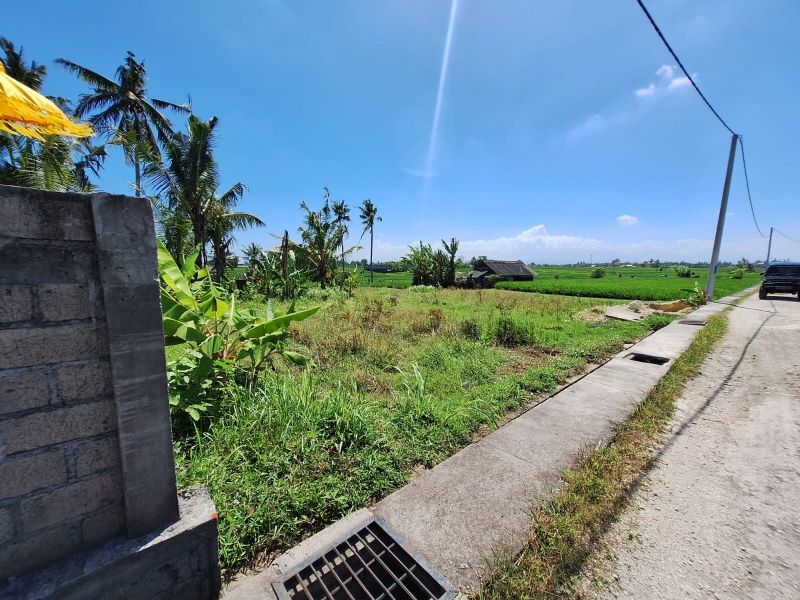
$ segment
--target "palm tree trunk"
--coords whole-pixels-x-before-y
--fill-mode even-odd
[[[138,152],[138,148],[134,148],[134,154],[133,161],[134,159],[135,179],[135,197],[141,197],[141,169]]]
[[[370,286],[372,286],[374,274],[372,267],[373,259],[373,239],[374,227],[371,227],[370,230]]]
[[[342,265],[342,270],[341,289],[344,289],[345,281],[345,269],[344,248],[344,240],[343,238],[341,248],[342,246],[342,253],[341,257]]]

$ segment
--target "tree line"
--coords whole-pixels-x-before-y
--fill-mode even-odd
[[[201,249],[196,258],[199,267],[209,266],[217,281],[222,281],[235,258],[232,253],[236,230],[266,225],[259,217],[236,208],[247,188],[239,181],[227,189],[220,189],[220,169],[214,153],[217,142],[218,117],[205,119],[193,114],[191,104],[158,99],[149,94],[145,64],[129,51],[113,76],[107,76],[62,57],[54,61],[89,87],[74,103],[64,98],[51,97],[67,115],[90,122],[95,131],[95,138],[80,140],[59,136],[45,136],[43,140],[29,139],[0,132],[0,183],[58,191],[93,192],[108,155],[106,146],[120,147],[126,164],[133,169],[133,192],[138,197],[147,197],[153,204],[161,240],[179,264],[195,248]],[[248,257],[267,263],[278,261],[274,268],[265,269],[266,276],[276,277],[283,288],[292,289],[288,280],[308,277],[325,288],[332,280],[337,260],[342,260],[341,278],[345,278],[344,260],[360,246],[346,247],[351,208],[342,200],[332,201],[326,187],[321,208],[313,211],[304,201],[299,204],[303,215],[299,241],[290,240],[286,231],[275,250],[255,252],[251,245]],[[39,92],[47,75],[47,67],[34,61],[26,62],[23,49],[0,37],[0,49],[7,74]],[[369,232],[371,265],[375,223],[382,220],[373,201],[366,198],[359,208],[363,236]],[[186,118],[184,130],[176,130],[172,122],[175,117]]]

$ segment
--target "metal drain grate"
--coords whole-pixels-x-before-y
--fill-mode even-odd
[[[707,325],[705,320],[695,319],[685,319],[678,321],[679,324],[699,326],[703,326]]]
[[[307,562],[295,572],[291,572],[272,586],[281,600],[401,600],[437,600],[451,597],[443,585],[416,560],[385,530],[377,522],[373,521],[334,546]]]
[[[668,360],[670,359],[662,357],[639,353],[630,353],[627,358],[634,361],[658,365],[663,365],[670,361]]]

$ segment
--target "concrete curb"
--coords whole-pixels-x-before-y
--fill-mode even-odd
[[[363,509],[343,519],[308,539],[276,560],[271,568],[233,584],[223,593],[226,600],[276,598],[270,584],[276,576],[296,562],[326,547],[355,519],[367,518],[370,512],[400,535],[407,550],[421,556],[436,570],[464,593],[473,593],[479,588],[481,578],[497,553],[516,553],[525,546],[530,519],[530,507],[551,497],[563,473],[586,449],[608,442],[613,434],[615,424],[626,419],[693,341],[708,318],[726,308],[726,304],[754,291],[750,289],[698,308],[687,317],[690,323],[674,322],[620,353],[606,363],[509,422],[479,441],[468,446],[368,509]],[[664,359],[663,364],[635,361],[636,354]]]

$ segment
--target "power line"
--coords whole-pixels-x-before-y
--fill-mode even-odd
[[[661,39],[664,44],[683,72],[704,102],[721,124],[733,135],[737,135],[731,128],[722,118],[699,88],[677,55],[668,42],[648,10],[642,0],[636,0],[650,22],[652,26]]]
[[[738,140],[741,150],[742,163],[743,167],[748,198],[749,203],[754,224],[758,232],[763,238],[769,237],[763,233],[757,221],[752,200],[749,181],[744,148],[742,135],[738,136]]]
[[[800,244],[800,240],[794,238],[789,236],[778,229],[773,227],[773,230],[781,235],[785,238],[796,243]]]

